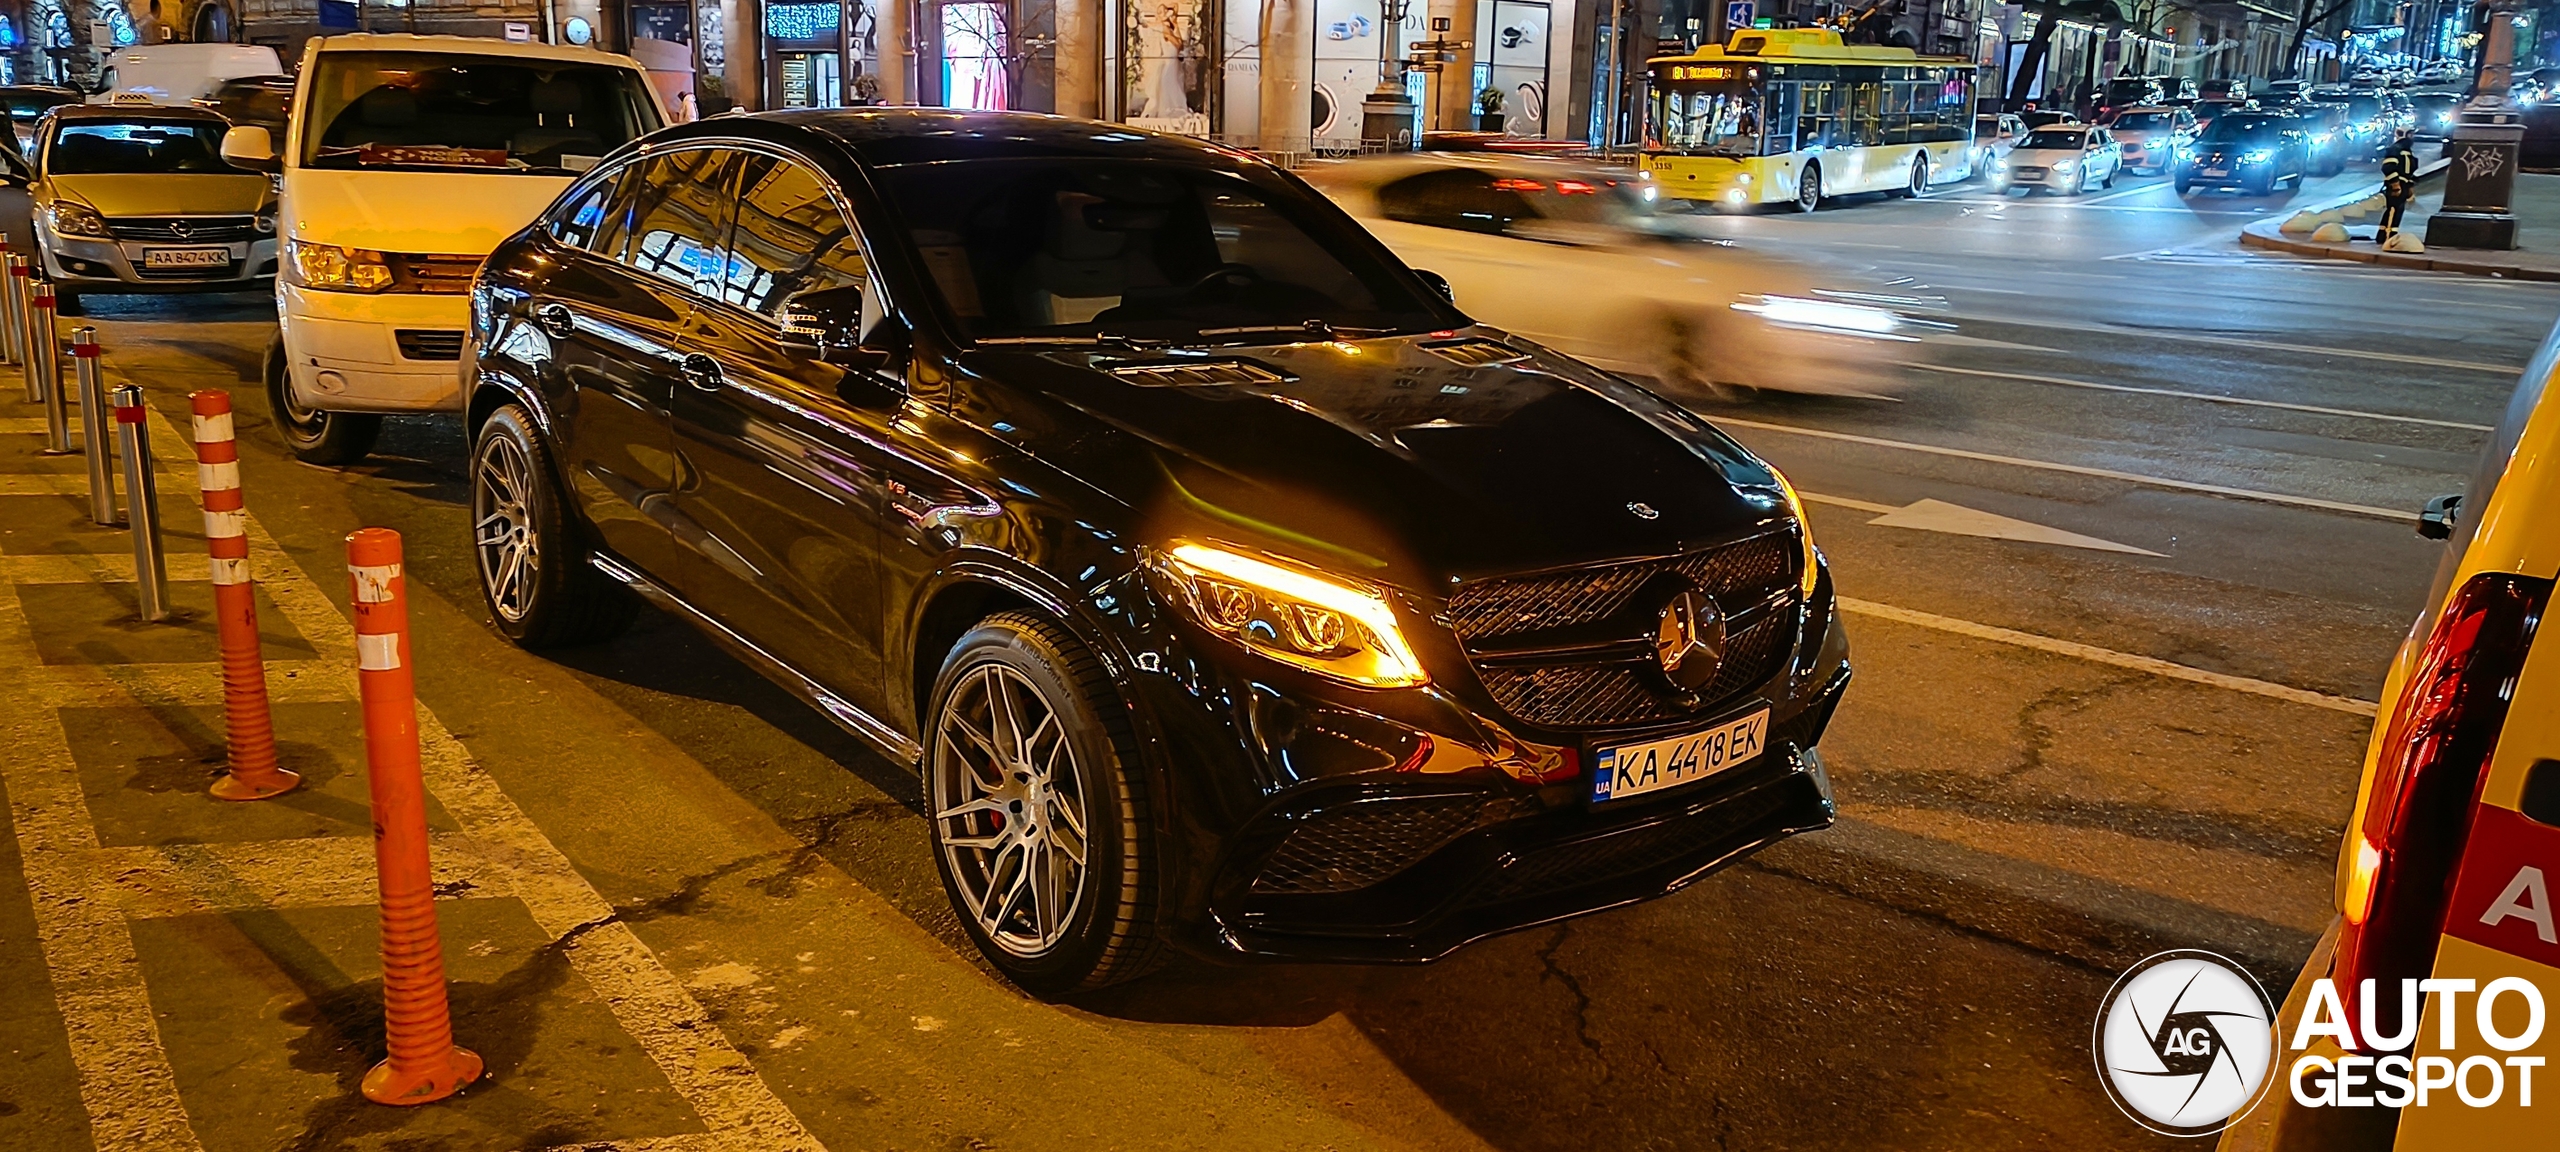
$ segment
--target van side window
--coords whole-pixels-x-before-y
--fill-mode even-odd
[[[802,164],[759,154],[742,156],[737,211],[725,257],[719,295],[726,302],[778,320],[784,301],[812,292],[864,285],[868,270],[852,225],[828,197],[826,180]]]
[[[706,292],[718,273],[717,249],[728,219],[737,153],[697,148],[653,157],[643,164],[630,201],[630,241],[620,258],[629,266],[696,292]]]

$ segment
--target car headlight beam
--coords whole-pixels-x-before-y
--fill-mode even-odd
[[[1841,302],[1772,295],[1750,296],[1731,305],[1734,310],[1757,315],[1769,323],[1786,327],[1815,330],[1892,340],[1911,340],[1916,338],[1898,333],[1903,321],[1893,312],[1885,309]]]
[[[1259,655],[1327,677],[1363,687],[1402,688],[1428,684],[1428,675],[1403,637],[1384,594],[1372,587],[1224,546],[1180,540],[1159,555],[1159,569],[1177,585],[1175,598],[1201,626]]]

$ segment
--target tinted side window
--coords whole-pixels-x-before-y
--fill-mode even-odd
[[[827,196],[824,179],[800,164],[760,155],[745,155],[741,162],[737,213],[728,248],[719,295],[729,303],[778,319],[782,303],[803,293],[864,284],[867,270],[862,251],[845,216]]]
[[[1486,174],[1466,171],[1443,171],[1414,176],[1383,186],[1378,193],[1381,212],[1388,219],[1429,226],[1498,234],[1513,220],[1530,217],[1535,214],[1520,193],[1499,188],[1500,181]]]
[[[628,231],[621,226],[629,206],[622,194],[637,166],[623,167],[603,177],[553,208],[545,227],[553,238],[563,245],[587,250],[608,259],[619,259],[622,240]]]
[[[630,239],[620,258],[631,267],[698,292],[718,273],[716,250],[726,225],[737,153],[705,149],[671,153],[646,160],[633,192],[630,207]]]

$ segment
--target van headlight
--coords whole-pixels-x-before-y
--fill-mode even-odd
[[[107,238],[111,235],[104,218],[95,210],[83,204],[58,200],[49,205],[47,211],[49,223],[56,234],[62,236]]]
[[[1385,594],[1373,586],[1226,546],[1178,540],[1161,552],[1149,553],[1156,567],[1175,587],[1174,601],[1205,629],[1264,657],[1354,685],[1376,688],[1414,687],[1428,683],[1428,676],[1401,634]]]
[[[1748,296],[1730,306],[1735,310],[1756,315],[1773,325],[1896,340],[1914,339],[1897,333],[1902,321],[1891,310],[1835,301],[1771,295]]]
[[[289,281],[299,287],[324,290],[377,293],[390,287],[395,280],[384,253],[378,251],[288,240],[289,253],[285,265]]]

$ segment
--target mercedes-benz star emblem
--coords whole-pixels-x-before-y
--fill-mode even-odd
[[[1724,653],[1726,635],[1725,616],[1709,596],[1693,588],[1677,593],[1662,610],[1655,639],[1656,658],[1665,674],[1678,687],[1692,692],[1705,686],[1716,675]]]

